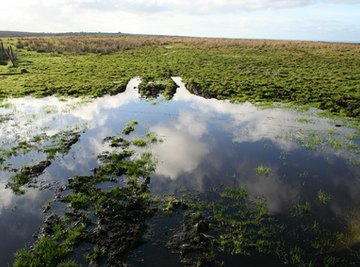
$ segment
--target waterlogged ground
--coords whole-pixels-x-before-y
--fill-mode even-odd
[[[301,110],[255,106],[249,103],[239,104],[196,96],[187,91],[179,78],[172,78],[179,87],[174,96],[168,94],[151,99],[142,98],[138,90],[140,79],[133,78],[124,93],[93,99],[74,99],[49,97],[40,99],[28,98],[3,100],[0,107],[0,226],[3,242],[0,242],[0,265],[13,264],[15,252],[34,243],[49,242],[59,242],[67,249],[77,249],[75,255],[68,251],[61,251],[53,263],[73,267],[74,263],[107,265],[123,263],[132,266],[221,265],[223,261],[228,266],[297,265],[357,266],[360,262],[359,244],[360,240],[360,148],[359,128],[348,119],[320,116],[319,109]],[[111,198],[133,194],[134,203],[122,207],[130,216],[117,228],[137,229],[122,243],[129,244],[115,250],[111,246],[115,241],[111,238],[126,234],[120,231],[103,236],[89,227],[88,219],[106,228],[106,216],[124,216],[108,210],[104,203],[106,192],[111,192]],[[18,254],[15,265],[24,266],[34,259],[30,250]],[[56,236],[59,230],[54,225],[61,228],[68,236],[64,245]],[[61,219],[67,211],[69,204],[73,220]],[[125,159],[127,164],[115,168],[114,160],[121,162]],[[83,210],[88,210],[90,219],[83,217]],[[61,217],[48,219],[52,212]],[[87,260],[80,255],[90,253]],[[133,217],[142,218],[134,223]],[[80,177],[91,177],[94,181]],[[139,177],[144,179],[135,183]]]

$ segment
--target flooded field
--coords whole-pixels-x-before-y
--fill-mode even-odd
[[[96,174],[102,164],[100,156],[118,146],[127,147],[131,145],[134,152],[130,156],[135,157],[146,151],[150,151],[154,161],[154,172],[150,169],[149,194],[169,200],[171,215],[163,216],[151,213],[139,215],[144,221],[145,240],[122,252],[121,262],[130,266],[178,266],[199,264],[219,266],[223,262],[228,266],[265,266],[285,264],[301,266],[303,263],[332,266],[359,264],[360,220],[360,134],[349,121],[321,116],[319,109],[297,110],[284,107],[260,107],[248,103],[236,104],[226,101],[205,98],[191,94],[178,77],[174,79],[178,87],[173,97],[142,98],[138,88],[140,78],[132,79],[123,93],[94,99],[86,98],[78,99],[49,97],[36,99],[28,97],[3,101],[0,106],[0,226],[3,241],[0,245],[0,266],[12,264],[16,250],[32,245],[39,234],[39,230],[51,213],[64,214],[67,208],[66,203],[53,201],[62,197],[68,190],[69,179],[76,181],[75,177],[88,177]],[[284,245],[260,244],[252,245],[250,241],[242,248],[238,236],[247,235],[234,226],[237,218],[226,216],[238,208],[239,203],[243,203],[247,209],[244,219],[262,213],[262,202],[267,215],[255,224],[253,220],[248,221],[256,230],[249,240],[266,229],[290,243],[289,251],[283,251]],[[191,223],[198,226],[204,221],[208,221],[199,231],[207,241],[190,248],[196,255],[188,254],[183,245],[195,243],[186,239],[187,234],[176,234],[177,227],[187,232],[189,215]],[[130,178],[115,173],[116,181],[101,181],[96,186],[104,191],[123,186]],[[88,260],[78,251],[69,256],[73,261],[87,265]],[[207,236],[213,236],[223,242],[210,251]],[[291,235],[284,237],[284,230],[273,230],[286,226],[298,231],[299,236]],[[127,144],[125,139],[115,137],[122,133],[126,136],[131,133],[131,144]],[[198,216],[183,214],[188,208],[202,214]],[[85,254],[89,252],[91,245],[79,242]],[[314,249],[318,249],[320,257],[308,258]],[[99,265],[111,265],[111,261],[97,261]],[[228,229],[222,234],[216,222]],[[158,265],[153,261],[155,254],[159,260]],[[197,196],[190,206],[192,194]],[[266,216],[266,228],[261,228]],[[226,197],[225,203],[216,201]],[[273,218],[281,222],[273,225]],[[218,215],[220,220],[211,222]],[[172,235],[172,242],[165,241]],[[274,236],[267,236],[269,243]],[[172,211],[178,207],[184,211]],[[296,225],[300,221],[309,224]],[[222,208],[222,213],[215,213]]]

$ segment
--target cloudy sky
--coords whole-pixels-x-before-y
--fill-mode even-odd
[[[351,41],[360,42],[360,0],[11,0],[3,3],[0,10],[0,30],[9,30],[51,32],[86,31],[118,32],[156,34],[219,37],[252,38],[317,40],[340,41]]]

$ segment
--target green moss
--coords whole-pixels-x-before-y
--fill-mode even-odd
[[[128,149],[132,142],[116,137],[106,138],[109,142],[116,138],[123,150],[114,149],[111,153],[105,153],[99,156],[101,164],[90,176],[75,176],[69,180],[67,193],[61,201],[67,203],[70,210],[60,217],[55,215],[44,221],[43,232],[36,242],[33,249],[21,249],[16,254],[15,266],[42,266],[41,262],[46,262],[46,266],[73,266],[76,262],[69,260],[69,255],[73,253],[80,241],[84,241],[94,245],[94,249],[86,256],[89,261],[101,262],[105,256],[109,265],[119,265],[119,259],[125,256],[128,250],[139,245],[146,228],[145,220],[154,213],[153,198],[148,189],[149,177],[155,168],[155,163],[150,152],[145,152],[139,155]],[[103,181],[114,182],[123,175],[127,176],[126,183],[122,186],[117,187],[115,183],[111,190],[106,190],[99,186]],[[95,221],[102,230],[95,235],[91,219]],[[60,142],[68,142],[67,136],[60,135]],[[132,120],[131,125],[135,125],[138,123]],[[45,209],[50,209],[48,204]],[[115,248],[114,243],[119,244]]]
[[[207,196],[202,196],[201,200],[191,197],[182,201],[189,204],[190,210],[186,211],[183,227],[186,231],[176,232],[169,243],[171,248],[177,250],[185,262],[195,262],[204,257],[209,250],[216,255],[223,254],[240,255],[255,258],[266,255],[270,258],[275,257],[280,263],[298,266],[313,266],[322,265],[323,262],[339,264],[343,266],[356,266],[360,260],[359,249],[355,247],[353,251],[340,251],[348,235],[354,237],[354,217],[351,221],[350,227],[346,227],[351,234],[334,230],[334,222],[317,218],[312,214],[310,202],[297,203],[288,213],[283,213],[280,217],[269,214],[266,202],[263,198],[251,200],[245,190],[241,188],[225,188],[210,191]],[[203,233],[192,229],[199,229],[199,221],[208,221],[210,229],[202,228]],[[210,242],[211,236],[216,237],[216,242]],[[182,248],[190,245],[190,252]],[[352,244],[357,243],[351,239]],[[211,233],[210,239],[207,232]],[[344,225],[340,229],[344,230]]]
[[[248,194],[247,191],[242,188],[237,188],[225,187],[225,188],[221,193],[220,191],[220,196],[225,199],[232,199],[240,201],[246,200],[248,198]]]
[[[345,136],[348,140],[354,140],[360,137],[356,134],[350,134]]]

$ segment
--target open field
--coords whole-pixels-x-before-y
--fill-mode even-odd
[[[19,64],[18,69],[0,65],[0,97],[32,95],[36,96],[63,95],[79,96],[84,95],[98,96],[117,93],[123,90],[130,79],[135,76],[148,77],[160,77],[181,76],[191,91],[202,96],[241,101],[289,102],[302,105],[307,104],[339,114],[357,118],[360,114],[360,92],[359,88],[360,78],[360,46],[355,44],[285,41],[242,40],[224,39],[203,39],[199,38],[124,36],[119,37],[57,37],[11,38],[2,41],[16,45]],[[1,75],[10,72],[19,72],[24,68],[28,73],[20,75]]]

